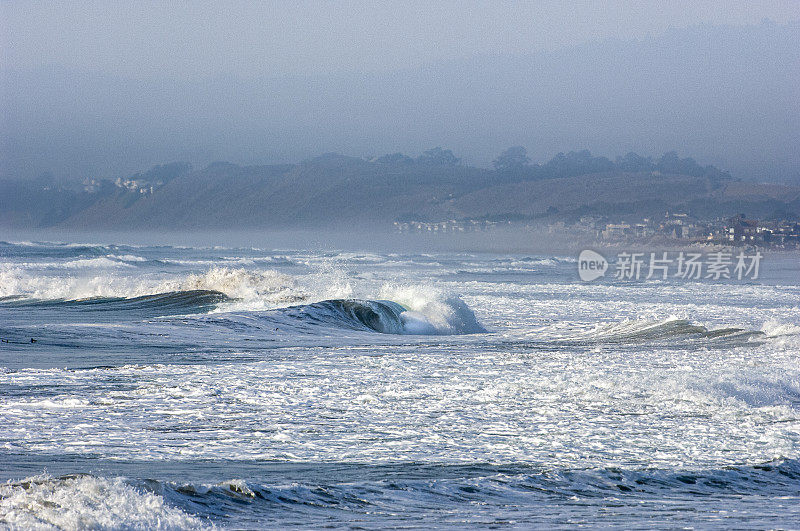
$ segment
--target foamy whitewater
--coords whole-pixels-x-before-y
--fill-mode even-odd
[[[416,528],[609,526],[623,528],[800,528],[800,267],[797,255],[766,256],[759,280],[688,281],[674,280],[580,282],[574,257],[472,254],[400,254],[251,249],[1,242],[0,251],[0,480],[0,528],[131,528],[144,529],[298,527]]]

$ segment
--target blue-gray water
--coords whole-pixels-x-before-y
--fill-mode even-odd
[[[800,527],[800,273],[797,255],[767,255],[758,280],[579,281],[574,257],[472,254],[404,254],[6,242],[0,244],[0,470],[0,525],[24,527],[50,524],[64,528],[125,527],[461,527],[465,525],[524,527],[616,526],[626,528],[701,527]]]

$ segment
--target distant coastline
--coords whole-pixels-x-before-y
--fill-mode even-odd
[[[726,172],[670,152],[657,159],[630,154],[612,160],[586,151],[560,153],[544,164],[530,164],[522,147],[514,147],[500,153],[492,170],[465,165],[448,149],[434,148],[415,158],[398,153],[367,159],[328,154],[293,165],[247,166],[218,162],[196,171],[187,163],[170,163],[124,177],[60,180],[46,174],[35,180],[0,180],[0,227],[16,230],[57,229],[85,231],[108,230],[256,230],[327,229],[414,232],[468,232],[505,224],[521,227],[543,227],[550,232],[586,233],[599,241],[629,240],[672,235],[673,240],[726,243],[727,236],[721,234],[727,220],[742,214],[745,220],[758,220],[760,244],[795,246],[794,226],[800,219],[800,186],[753,183],[734,179]],[[766,241],[763,236],[775,234],[779,240]],[[678,214],[685,218],[663,219]]]

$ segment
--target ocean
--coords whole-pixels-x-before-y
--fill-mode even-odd
[[[315,251],[291,248],[142,245],[5,241],[0,248],[0,528],[456,528],[607,527],[626,528],[800,528],[800,263],[796,254],[767,254],[757,279],[616,279],[611,273],[590,283],[579,280],[576,256],[516,253]]]

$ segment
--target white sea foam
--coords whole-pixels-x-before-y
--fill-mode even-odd
[[[233,299],[239,299],[246,302],[278,302],[290,300],[298,300],[304,297],[299,291],[292,277],[272,270],[265,270],[257,271],[238,268],[213,267],[203,274],[191,274],[184,279],[162,283],[159,289],[163,291],[196,290],[208,290],[220,292]]]
[[[788,322],[781,320],[773,319],[764,323],[761,330],[769,337],[792,336],[796,336],[800,337],[800,309],[798,309],[796,315],[797,320],[793,322]]]
[[[43,475],[0,486],[0,522],[14,529],[195,529],[211,526],[207,522],[168,505],[161,496],[135,489],[120,478],[109,479],[85,475],[61,478],[55,478]]]
[[[0,268],[0,297],[20,296],[44,300],[73,300],[97,297],[132,297],[163,292],[158,290],[163,281],[162,279],[137,274],[131,275],[122,275],[117,272],[99,269],[94,271],[85,269],[68,274],[45,274],[25,268],[6,265]]]
[[[126,254],[124,255],[108,255],[107,257],[127,262],[144,262],[149,259],[136,255]]]
[[[427,316],[419,312],[411,311],[406,311],[401,314],[400,318],[405,332],[411,334],[435,334],[439,332],[433,324],[432,325]]]
[[[478,322],[473,311],[456,295],[428,286],[404,285],[391,283],[383,286],[380,291],[379,297],[399,304],[410,310],[401,316],[407,329],[413,333],[429,333],[433,331],[444,334],[454,334],[480,332],[486,331]]]
[[[796,351],[800,351],[800,309],[796,308],[790,312],[790,317],[797,318],[790,322],[783,318],[776,318],[767,320],[761,328],[764,333],[777,348],[790,349]]]
[[[125,267],[129,268],[134,267],[121,259],[117,259],[111,255],[108,256],[83,259],[78,259],[67,261],[61,264],[61,267],[69,269],[86,269],[109,268],[120,268]]]
[[[81,272],[68,275],[47,275],[21,267],[7,266],[0,268],[0,298],[17,295],[44,300],[74,300],[95,297],[135,297],[175,291],[192,290],[209,290],[218,291],[230,297],[252,303],[275,303],[302,299],[306,296],[300,292],[292,278],[272,270],[255,271],[251,270],[213,267],[203,273],[171,276],[166,278],[162,275],[150,275],[138,273],[126,275],[112,271],[98,272],[91,271],[92,265],[83,264]],[[93,264],[110,259],[97,258]],[[124,262],[113,262],[127,267],[132,267]]]
[[[616,503],[615,493],[631,501],[625,510],[646,511],[648,489],[662,490],[659,473],[640,485],[627,470],[660,471],[682,498],[658,498],[658,507],[703,503],[694,491],[722,494],[708,502],[714,513],[747,514],[735,492],[749,491],[757,513],[766,498],[779,505],[774,522],[792,521],[797,491],[792,482],[800,455],[800,362],[797,278],[759,283],[579,283],[573,265],[536,259],[394,256],[389,262],[335,254],[292,254],[292,270],[243,252],[239,268],[234,251],[225,251],[223,261],[211,251],[145,250],[132,253],[155,261],[146,265],[129,259],[133,267],[35,268],[41,253],[0,268],[0,293],[73,299],[93,294],[132,296],[192,288],[221,291],[238,300],[220,304],[215,314],[142,319],[140,312],[117,312],[118,302],[101,315],[119,319],[107,325],[94,312],[59,311],[0,304],[3,319],[17,319],[6,328],[21,338],[37,337],[39,342],[2,344],[6,369],[0,367],[0,433],[0,452],[11,457],[10,467],[69,466],[77,462],[145,462],[173,477],[157,486],[112,479],[49,479],[45,486],[6,485],[0,493],[1,526],[103,527],[114,513],[118,527],[152,527],[156,515],[178,527],[203,524],[184,512],[202,511],[230,527],[252,527],[254,508],[262,505],[279,528],[288,514],[306,519],[309,510],[323,510],[320,526],[334,522],[346,504],[365,515],[355,498],[376,501],[384,510],[387,497],[350,484],[346,499],[336,494],[328,512],[315,503],[331,490],[218,480],[229,476],[211,472],[194,487],[174,488],[199,472],[199,462],[300,462],[301,475],[318,466],[394,463],[398,472],[411,463],[521,465],[526,496],[534,476],[556,478],[553,493],[569,488],[582,503]],[[448,515],[457,500],[492,500],[533,514],[540,507],[508,491],[505,472],[495,479],[466,483],[422,480],[419,490],[389,489],[425,506],[416,515],[429,518],[433,490],[443,492]],[[347,297],[367,301],[392,300],[408,309],[398,314],[405,331],[438,335],[376,335],[356,326],[328,326],[351,302],[307,306],[317,301]],[[790,464],[782,472],[753,472],[766,482],[753,482],[745,465],[760,465],[778,457]],[[713,332],[727,328],[743,329],[750,339],[722,341]],[[472,309],[490,334],[444,335],[472,327]],[[683,483],[685,470],[705,470],[714,482]],[[127,251],[98,251],[110,260],[119,260]],[[296,487],[299,505],[281,498]],[[787,501],[763,494],[774,492],[795,496]],[[744,474],[740,483],[728,483],[728,474]],[[591,471],[582,479],[563,470]],[[380,478],[382,489],[397,477]],[[599,484],[601,496],[585,494]],[[210,504],[197,503],[193,489]]]
[[[603,347],[594,351],[552,348],[526,349],[520,345],[496,349],[490,336],[478,335],[444,343],[424,346],[405,335],[396,342],[354,345],[346,336],[331,339],[329,348],[295,346],[279,354],[258,354],[262,361],[191,365],[148,364],[89,370],[36,369],[0,374],[4,387],[30,390],[27,396],[5,397],[0,412],[0,436],[6,449],[33,455],[62,454],[99,456],[111,459],[242,459],[312,461],[394,462],[398,461],[546,463],[553,466],[711,467],[798,457],[797,435],[800,384],[796,353],[765,343],[758,347],[708,351],[695,349]],[[41,393],[57,384],[61,394],[52,398]],[[164,440],[164,433],[177,434],[179,444]]]

